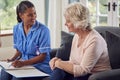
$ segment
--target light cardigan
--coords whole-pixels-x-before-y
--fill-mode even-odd
[[[80,76],[82,76],[88,73],[94,73],[102,71],[111,69],[109,60],[108,53],[107,45],[104,39],[103,38],[97,31],[93,30],[86,36],[86,37],[84,41],[81,46],[77,47],[78,43],[78,39],[79,39],[78,35],[76,33],[73,39],[71,50],[70,59],[69,61],[73,63],[74,65],[73,64],[74,75],[75,77]]]

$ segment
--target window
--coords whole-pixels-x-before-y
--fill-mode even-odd
[[[0,34],[4,34],[12,32],[12,31],[13,26],[17,23],[16,16],[16,12],[15,14],[16,10],[15,12],[16,8],[16,5],[21,1],[19,0],[0,0],[0,29],[1,33]]]
[[[118,13],[120,9],[118,9],[119,7],[119,5],[118,5],[120,1],[118,0],[88,0],[88,7],[90,11],[91,15],[91,20],[92,26],[119,26],[120,20],[117,19],[120,19],[120,14],[118,14]],[[114,5],[115,3],[115,6]],[[115,8],[115,11],[114,9]]]

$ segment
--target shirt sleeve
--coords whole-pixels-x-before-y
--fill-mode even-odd
[[[50,47],[50,33],[48,28],[44,28],[41,33],[39,40],[39,52],[42,53],[50,52],[51,48]]]
[[[103,47],[102,43],[103,44],[101,40],[97,38],[95,38],[91,40],[87,45],[87,46],[84,50],[84,54],[81,61],[81,64],[79,65],[74,64],[74,69],[73,67],[74,71],[74,76],[76,77],[81,75],[81,76],[91,72],[91,71],[97,62],[103,52],[103,50],[102,45]]]

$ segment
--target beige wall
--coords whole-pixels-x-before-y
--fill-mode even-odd
[[[0,53],[0,60],[5,60],[12,57],[15,53],[15,49],[13,47],[13,36],[11,35],[12,36],[8,35],[10,36],[1,36],[0,38],[1,42]]]
[[[1,47],[9,47],[13,46],[13,36],[11,35],[7,36],[1,36],[0,39],[1,43]]]

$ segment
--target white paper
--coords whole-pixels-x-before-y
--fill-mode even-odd
[[[26,69],[28,70],[9,70],[5,71],[12,75],[18,78],[25,77],[36,77],[49,76],[49,75],[40,71],[36,69],[28,69],[30,70]]]
[[[33,69],[35,67],[31,66],[25,66],[18,68],[13,67],[11,64],[12,62],[0,61],[0,66],[4,69],[9,70],[22,69]]]
[[[12,66],[11,67],[11,63],[8,63],[4,61],[0,61],[0,66],[5,69],[5,71],[14,76],[18,78],[23,77],[36,77],[49,76],[49,75],[39,70],[32,66],[25,66],[20,68],[16,68]]]

